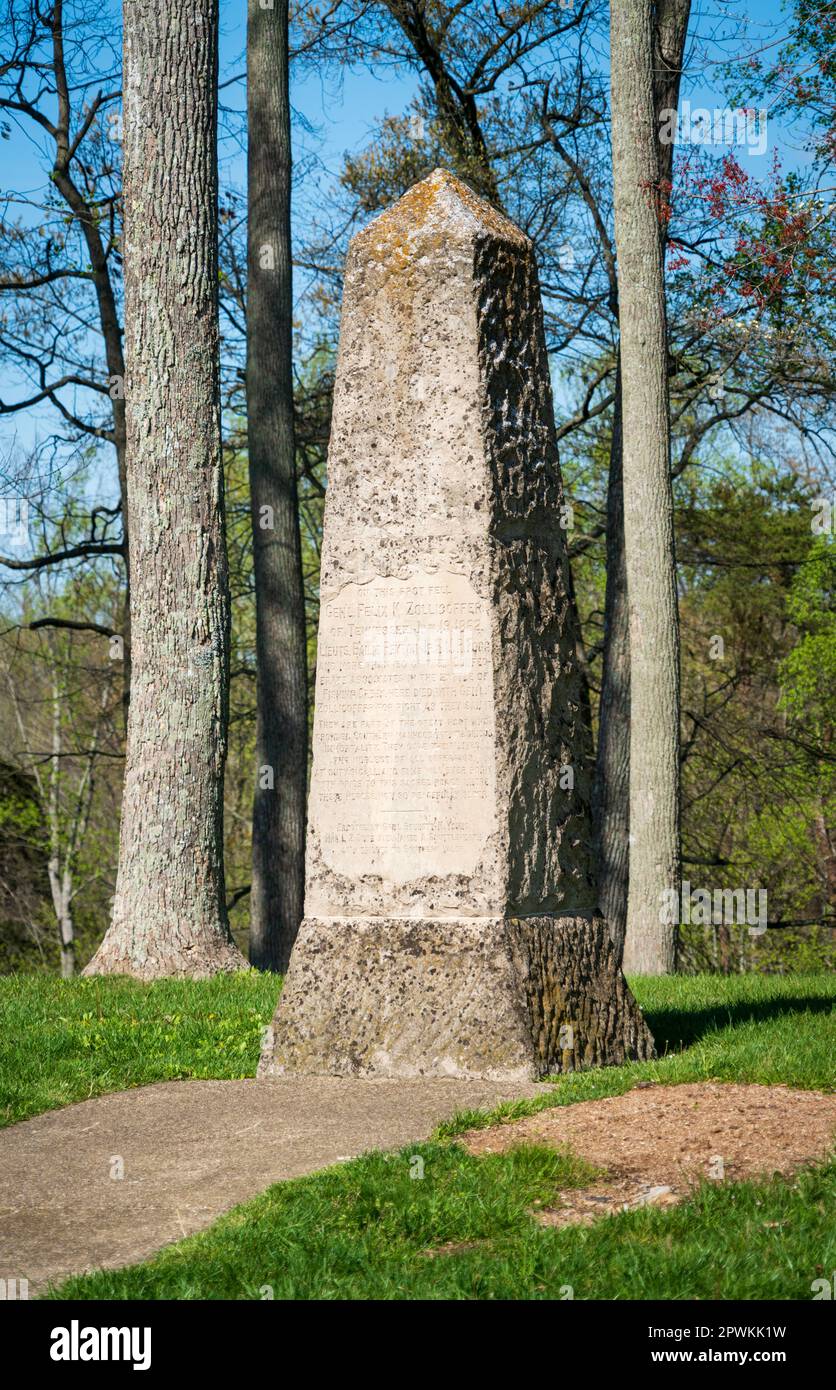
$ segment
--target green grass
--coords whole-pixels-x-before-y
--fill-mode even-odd
[[[70,1279],[50,1296],[80,1299],[257,1299],[272,1295],[277,1299],[665,1299],[811,1299],[811,1281],[836,1267],[836,1235],[832,1215],[836,1194],[836,1165],[799,1175],[794,1183],[704,1185],[692,1200],[677,1209],[626,1212],[587,1228],[561,1231],[539,1227],[529,1213],[535,1202],[550,1204],[558,1188],[584,1183],[589,1174],[571,1156],[532,1146],[476,1159],[457,1145],[430,1143],[392,1155],[374,1154],[309,1178],[278,1185],[227,1215],[206,1231],[168,1248],[146,1264]],[[423,1158],[423,1179],[412,1180],[416,1156]]]
[[[463,1128],[560,1104],[621,1093],[643,1079],[670,1083],[716,1079],[834,1090],[836,980],[830,976],[639,979],[632,983],[658,1043],[659,1061],[563,1076],[539,1098],[461,1116],[439,1127],[431,1142],[392,1155],[372,1154],[311,1177],[277,1185],[197,1235],[168,1248],[146,1264],[69,1280],[52,1296],[79,1298],[261,1298],[267,1285],[277,1299],[556,1299],[572,1295],[578,1299],[810,1299],[812,1281],[836,1267],[836,1164],[800,1174],[793,1182],[705,1184],[680,1208],[623,1213],[587,1229],[541,1229],[531,1217],[532,1208],[554,1202],[557,1189],[588,1182],[591,1170],[573,1155],[532,1147],[476,1158],[454,1143]],[[104,1091],[177,1077],[235,1077],[254,1073],[261,1032],[273,1012],[279,981],[254,973],[197,983],[166,981],[144,986],[116,978],[65,983],[40,978],[0,979],[0,1015],[5,1043],[0,1068],[0,1099],[7,1122]],[[423,1159],[423,1179],[413,1179],[416,1155]]]
[[[162,980],[149,985],[114,976],[66,981],[36,975],[0,977],[0,1126],[95,1095],[164,1080],[192,1078],[227,1079],[254,1075],[263,1027],[270,1021],[280,989],[279,978],[254,971],[202,981]],[[660,1060],[569,1075],[557,1079],[557,1090],[533,1102],[514,1103],[491,1114],[513,1117],[542,1107],[622,1093],[641,1080],[680,1082],[710,1079],[784,1084],[809,1089],[833,1089],[836,1048],[836,977],[825,975],[775,977],[707,976],[644,978],[631,982],[656,1039]],[[468,1114],[444,1128],[445,1136],[486,1120],[486,1116]]]
[[[36,975],[0,977],[0,1126],[86,1098],[157,1081],[187,1078],[238,1078],[255,1074],[262,1030],[271,1018],[281,985],[278,977],[252,971],[203,981],[165,980],[146,985],[118,976],[67,981]]]

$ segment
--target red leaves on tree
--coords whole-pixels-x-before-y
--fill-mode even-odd
[[[733,248],[720,267],[720,276],[710,287],[711,294],[721,301],[718,307],[727,312],[729,295],[734,293],[758,309],[779,308],[788,291],[801,295],[832,280],[832,268],[814,245],[813,232],[821,211],[814,202],[790,198],[776,159],[768,185],[759,184],[743,169],[733,153],[726,153],[720,165],[705,172],[685,167],[681,172],[680,187],[707,210],[711,217],[736,232]]]

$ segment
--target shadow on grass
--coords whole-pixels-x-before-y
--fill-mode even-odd
[[[645,1009],[644,1016],[654,1038],[658,1056],[681,1051],[707,1034],[726,1027],[749,1022],[761,1022],[797,1013],[831,1013],[834,1008],[834,999],[789,996],[772,1000],[730,1003],[719,1003],[714,1007],[691,1011],[667,1008]]]

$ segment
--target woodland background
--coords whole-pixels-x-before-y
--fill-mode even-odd
[[[734,3],[691,16],[681,96],[710,76],[717,105],[732,111],[764,109],[784,142],[756,160],[732,144],[701,139],[677,144],[659,215],[665,225],[673,466],[682,670],[682,873],[695,887],[768,889],[770,929],[761,940],[720,924],[682,934],[680,969],[815,970],[836,965],[836,548],[836,440],[833,429],[836,251],[833,234],[836,6],[794,1],[762,19]],[[0,47],[0,432],[0,968],[73,972],[93,954],[106,929],[115,888],[125,727],[126,597],[119,482],[125,428],[121,389],[121,162],[119,13],[110,3],[40,6],[5,0]],[[318,78],[339,119],[340,81],[386,76],[366,137],[337,161],[322,131],[297,110],[294,127],[294,420],[310,690],[315,672],[318,565],[343,258],[350,234],[438,164],[453,169],[506,211],[536,242],[552,359],[561,465],[573,515],[569,541],[594,729],[598,731],[608,562],[607,491],[612,469],[619,299],[613,247],[606,6],[598,0],[499,6],[414,0],[291,7],[291,91]],[[227,900],[237,944],[247,951],[255,749],[255,618],[245,382],[247,307],[246,201],[240,170],[247,134],[240,53],[232,36],[221,69],[220,297],[227,533],[233,613],[225,825]],[[26,541],[15,543],[21,508],[29,510]],[[399,113],[382,111],[392,89]]]

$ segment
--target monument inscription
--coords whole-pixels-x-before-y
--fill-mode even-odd
[[[428,874],[472,874],[495,825],[495,746],[493,680],[489,610],[466,575],[419,570],[407,578],[377,577],[365,584],[349,583],[322,606],[317,662],[317,692],[310,821],[318,836],[324,864],[347,876],[370,874],[401,884]]]

